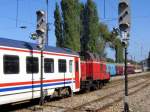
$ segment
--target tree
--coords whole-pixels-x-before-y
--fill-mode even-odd
[[[102,23],[101,22],[99,26],[100,38],[99,36],[100,40],[98,43],[100,47],[99,50],[99,55],[102,57],[106,57],[106,52],[105,51],[107,43],[108,45],[111,40],[110,35],[110,31],[108,29],[107,25],[106,25]]]
[[[111,39],[112,37],[110,47],[115,50],[115,55],[116,63],[120,63],[123,62],[124,58],[123,57],[123,48],[122,43],[120,39],[121,38],[118,38],[119,33],[114,29],[113,30],[111,33]]]
[[[56,40],[56,46],[59,47],[64,47],[64,43],[63,34],[62,21],[62,20],[59,8],[58,4],[56,2],[56,7],[54,13],[55,23],[54,21],[55,26],[55,30]]]
[[[100,23],[100,27],[99,28],[100,34],[105,41],[106,43],[111,41],[112,40],[110,31],[108,29],[107,25],[103,23]]]
[[[123,49],[121,41],[119,38],[115,38],[113,42],[115,51],[115,55],[116,63],[120,63],[123,62]]]
[[[111,63],[115,63],[115,61],[114,60],[110,58],[106,58],[106,61]]]
[[[82,17],[81,15],[82,19],[83,31],[81,39],[82,51],[89,51],[93,53],[97,53],[99,51],[99,47],[96,45],[98,45],[97,42],[99,39],[98,40],[99,36],[99,20],[97,12],[97,9],[95,3],[94,4],[93,0],[87,0],[87,3],[85,5],[83,10],[82,11]]]
[[[101,23],[100,27],[100,31],[102,36],[105,41],[104,47],[105,46],[107,45],[105,44],[109,45],[109,47],[113,49],[115,52],[115,59],[117,63],[119,63],[123,62],[123,50],[122,43],[120,39],[121,38],[118,38],[119,33],[117,33],[119,32],[115,29],[114,28],[112,32],[109,31],[107,25]]]
[[[78,0],[62,0],[61,3],[62,12],[63,20],[63,27],[64,31],[63,29],[64,39],[64,46],[68,48],[70,48],[75,51],[80,51],[80,4]]]

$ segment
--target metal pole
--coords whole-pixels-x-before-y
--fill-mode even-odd
[[[44,104],[44,100],[43,89],[43,49],[41,49],[41,75],[40,82],[41,80],[40,84],[41,82],[41,86],[40,90],[41,88],[40,93],[41,91],[40,96],[41,94],[40,101],[40,105],[42,106]]]
[[[48,38],[49,34],[48,36],[49,27],[48,18],[48,12],[49,14],[48,9],[48,0],[46,0],[46,4],[47,8],[46,7],[47,11],[47,25],[46,38],[46,45],[48,45],[48,44],[49,36]]]
[[[127,60],[128,51],[127,53],[128,44],[128,40],[127,33],[126,32],[122,32],[121,34],[123,39],[124,51],[125,60],[124,61],[125,69],[124,69],[125,83],[125,92],[124,96],[125,94],[124,99],[124,112],[129,112],[128,98],[128,79],[127,66],[127,62],[128,58]]]
[[[128,99],[128,80],[127,67],[127,54],[128,54],[127,50],[127,46],[125,46],[125,69],[124,73],[125,77],[125,93],[124,106],[124,112],[129,112]]]

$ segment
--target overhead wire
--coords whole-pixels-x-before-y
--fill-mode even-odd
[[[106,1],[104,0],[104,20],[106,17]]]
[[[113,18],[107,18],[106,15],[106,5],[108,2],[106,2],[106,0],[103,1],[105,1],[104,5],[104,16],[105,14],[104,18],[100,18],[103,19],[101,20],[106,22],[117,21],[118,19],[118,17],[114,17],[110,16]],[[117,3],[113,1],[113,2],[110,0],[109,1],[109,4],[108,5],[110,6],[108,7],[112,9],[111,10],[109,9],[108,11],[108,15],[109,13],[113,14],[111,13],[112,11],[117,12],[117,9],[115,5],[114,7],[114,3]],[[132,20],[139,19],[149,19],[150,18],[150,14],[148,17],[148,15],[146,16],[138,16],[132,17]]]
[[[18,11],[19,5],[19,1],[17,0],[16,3],[17,1],[16,13],[16,28],[18,25]]]

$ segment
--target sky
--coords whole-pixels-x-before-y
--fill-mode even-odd
[[[46,10],[46,0],[18,0],[18,16],[17,13],[17,0],[0,0],[0,37],[31,42],[35,43],[36,42],[30,39],[30,34],[36,31],[36,11],[39,10]],[[149,29],[150,23],[150,0],[131,0],[131,31],[129,43],[129,47],[128,51],[129,53],[128,58],[130,59],[134,59],[138,61],[142,60],[147,57],[148,57],[148,53],[150,50],[150,27]],[[94,0],[98,9],[99,21],[104,23],[108,25],[110,30],[115,27],[118,27],[118,19],[117,21],[118,13],[118,0],[105,0],[105,11],[104,8],[104,0]],[[49,6],[48,10],[49,12],[48,16],[50,25],[49,38],[49,45],[54,46],[55,46],[56,40],[55,35],[54,18],[54,14],[55,6],[56,2],[60,3],[61,0],[49,0]],[[109,48],[108,47],[106,51],[108,56],[109,57],[110,57],[114,59],[114,51]],[[28,27],[26,29],[22,29],[19,27],[24,26]],[[81,0],[81,2],[85,3],[87,1],[85,0]]]

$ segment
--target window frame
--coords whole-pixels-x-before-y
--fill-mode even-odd
[[[28,56],[26,58],[26,73],[29,74],[38,74],[39,72],[39,58],[38,57]],[[34,73],[32,69],[32,73],[31,71],[28,71],[28,66],[27,59],[30,59],[28,58],[32,58],[32,65],[29,66],[33,66],[33,59],[37,59],[37,71],[35,72]]]
[[[66,73],[67,72],[67,62],[66,59],[58,59],[58,71],[59,73]],[[64,61],[65,63],[59,61]],[[62,66],[65,65],[63,69]],[[61,63],[61,64],[60,64]],[[64,68],[65,68],[65,69]],[[64,69],[64,70],[63,70]]]
[[[15,74],[19,74],[20,72],[20,60],[18,55],[14,55],[7,54],[3,55],[3,74],[8,75]],[[16,58],[18,61],[17,65],[18,63],[17,68],[18,68],[17,72],[12,73],[14,72],[10,73],[6,73],[5,70],[5,65],[6,61],[5,63],[5,57],[16,57]],[[14,61],[14,60],[13,59],[13,61]],[[16,64],[15,65],[16,67]],[[7,69],[8,69],[8,68],[7,67]]]
[[[54,63],[54,59],[52,58],[44,58],[44,73],[54,73],[55,71],[54,66],[55,68]],[[46,72],[45,63],[46,65],[45,60],[51,60],[53,61],[49,63],[52,63],[53,67],[53,70],[49,72]]]
[[[73,60],[69,60],[69,73],[73,73]]]

